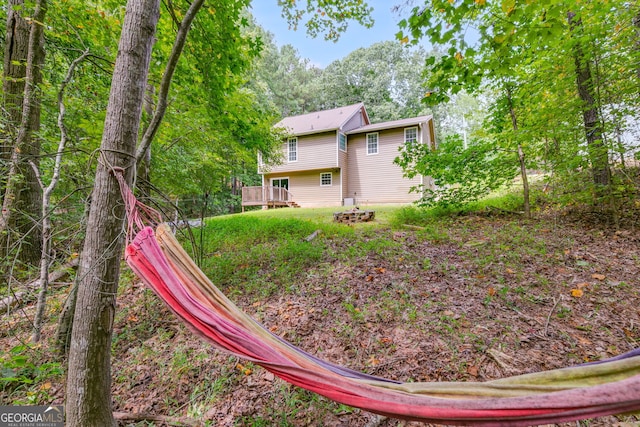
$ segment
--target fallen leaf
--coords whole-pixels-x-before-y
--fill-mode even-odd
[[[478,367],[473,365],[467,367],[467,373],[475,377],[479,376],[478,375]]]
[[[380,364],[380,360],[376,358],[376,357],[372,355],[369,359],[368,362],[369,365],[372,366],[376,366]]]
[[[572,297],[578,298],[582,297],[584,293],[582,290],[583,289],[572,289],[571,292]]]
[[[488,290],[488,295],[490,296],[494,296],[496,293],[496,289],[492,287],[491,286]]]
[[[605,280],[606,276],[602,274],[598,273],[595,273],[591,275],[592,278],[597,280],[601,281]]]

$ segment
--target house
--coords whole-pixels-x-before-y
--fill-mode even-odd
[[[419,176],[412,179],[404,178],[402,169],[393,163],[405,141],[416,141],[435,147],[434,128],[432,116],[423,116],[381,123],[371,124],[363,102],[353,105],[286,118],[274,126],[286,129],[290,135],[284,143],[282,161],[274,165],[259,164],[259,172],[262,176],[262,187],[247,188],[243,195],[243,206],[256,205],[297,205],[305,207],[366,205],[375,204],[408,203],[421,198],[419,193],[409,191],[413,187],[428,183],[426,177]]]

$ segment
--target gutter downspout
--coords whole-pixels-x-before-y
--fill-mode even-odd
[[[424,144],[424,123],[419,123],[418,125],[420,130],[419,135],[419,140],[420,144]],[[424,192],[425,178],[421,173],[420,178],[420,182],[422,190],[422,196],[424,196]]]
[[[340,202],[342,206],[344,204],[343,191],[343,171],[339,164],[340,148],[340,137],[341,129],[339,128],[336,132],[336,167],[338,170],[340,174]],[[347,137],[345,133],[345,135],[345,144],[347,143],[346,139]]]

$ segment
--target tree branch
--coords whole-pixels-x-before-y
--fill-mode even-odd
[[[142,161],[146,152],[149,148],[155,136],[166,111],[168,95],[173,75],[179,59],[183,50],[189,30],[194,19],[204,2],[204,0],[195,0],[190,6],[178,30],[171,54],[167,63],[160,86],[158,97],[158,104],[154,115],[137,149],[135,157],[138,164]]]
[[[115,420],[131,422],[152,421],[161,422],[168,425],[175,426],[198,426],[201,424],[197,421],[186,417],[182,418],[151,414],[141,413],[136,413],[114,412],[113,415]]]

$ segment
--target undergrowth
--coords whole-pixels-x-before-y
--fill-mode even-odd
[[[202,267],[206,275],[243,309],[276,334],[322,358],[375,375],[409,381],[472,381],[503,376],[491,357],[508,354],[507,364],[523,373],[603,358],[640,345],[637,316],[633,302],[639,298],[637,280],[624,272],[640,270],[640,258],[627,250],[634,241],[632,232],[611,233],[595,228],[565,228],[554,218],[522,219],[522,200],[518,195],[504,194],[459,210],[423,209],[413,206],[368,207],[376,211],[375,222],[349,225],[332,223],[334,208],[261,211],[207,219],[202,235]],[[157,297],[124,268],[120,283],[112,349],[114,404],[118,411],[155,413],[204,421],[204,425],[217,425],[214,417],[232,413],[234,425],[318,425],[342,422],[366,425],[372,421],[370,414],[331,401],[282,382],[251,363],[212,350],[181,325]],[[0,357],[2,402],[39,405],[62,399],[63,362],[47,354],[44,346],[11,345]],[[59,311],[64,292],[53,293],[51,310]],[[24,320],[14,334],[27,334],[29,330]],[[591,252],[590,243],[610,239],[596,248],[602,252]],[[618,250],[616,238],[628,245]],[[575,290],[585,293],[583,298],[574,297]]]

